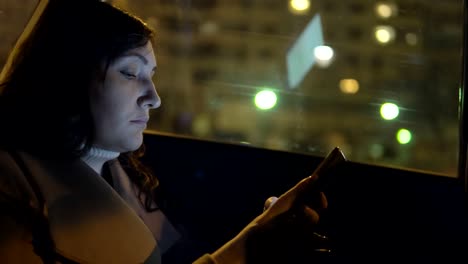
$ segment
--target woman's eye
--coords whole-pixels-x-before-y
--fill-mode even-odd
[[[121,74],[128,79],[135,79],[136,77],[136,75],[125,71],[120,71]]]

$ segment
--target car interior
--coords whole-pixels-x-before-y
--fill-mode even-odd
[[[401,262],[424,263],[466,263],[468,259],[467,174],[467,110],[465,97],[467,65],[466,55],[467,3],[461,0],[431,1],[423,0],[147,0],[106,0],[139,16],[156,31],[156,56],[158,68],[153,80],[163,104],[152,112],[144,140],[146,151],[143,161],[154,171],[160,182],[161,207],[183,236],[180,242],[163,255],[163,263],[189,263],[205,253],[212,252],[231,238],[263,210],[265,200],[271,196],[278,196],[312,173],[334,147],[339,147],[348,160],[329,175],[323,190],[328,200],[328,207],[323,213],[317,231],[328,238],[325,246],[332,250],[326,254],[318,254],[316,263],[390,263]],[[47,0],[0,0],[0,65],[7,67],[9,54],[24,33],[33,27],[35,17]],[[287,233],[273,238],[277,247],[268,249],[274,254],[300,242],[298,237]]]

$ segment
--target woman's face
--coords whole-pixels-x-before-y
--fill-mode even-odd
[[[143,133],[149,118],[149,110],[160,106],[161,100],[156,92],[152,77],[156,68],[156,61],[152,45],[149,41],[145,46],[133,49],[128,51],[113,61],[109,66],[106,73],[104,81],[97,84],[91,90],[91,94],[90,105],[95,127],[95,137],[94,146],[113,151],[120,152],[132,151],[138,149],[142,143],[143,139]]]

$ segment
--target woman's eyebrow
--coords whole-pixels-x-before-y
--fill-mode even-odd
[[[148,64],[148,60],[142,55],[138,53],[134,52],[131,52],[127,53],[123,56],[126,57],[134,56],[138,58],[146,65]]]
[[[128,57],[133,56],[139,58],[146,66],[149,63],[147,59],[142,55],[136,52],[129,52],[124,55],[124,57]],[[152,70],[153,71],[155,71],[157,67],[158,66],[154,66]]]

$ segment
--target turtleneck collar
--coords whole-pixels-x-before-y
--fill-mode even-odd
[[[116,158],[120,155],[120,153],[99,148],[95,147],[91,147],[89,151],[83,156],[81,158],[84,162],[100,175],[101,175],[103,165],[106,162]]]

